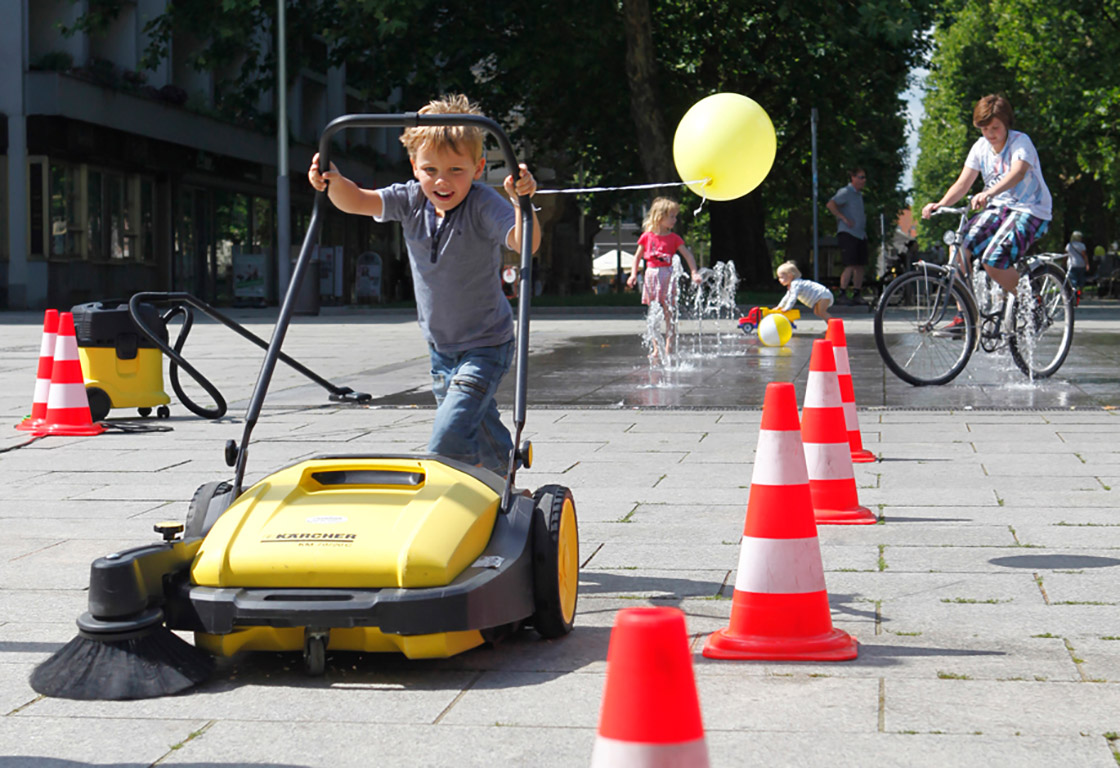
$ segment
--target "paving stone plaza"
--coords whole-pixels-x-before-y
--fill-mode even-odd
[[[447,660],[415,661],[388,655],[330,652],[323,677],[307,677],[298,654],[244,654],[222,664],[212,679],[184,695],[146,701],[88,702],[42,698],[27,685],[31,670],[75,635],[93,558],[155,540],[154,523],[183,517],[196,487],[232,475],[222,456],[226,439],[240,440],[243,418],[262,352],[214,322],[197,321],[183,353],[224,393],[230,412],[217,422],[199,419],[172,399],[170,420],[140,420],[134,411],[113,410],[111,421],[171,427],[169,431],[110,431],[95,437],[30,437],[11,428],[29,412],[42,330],[42,313],[0,314],[0,501],[0,766],[17,768],[96,766],[587,766],[595,740],[611,625],[619,609],[646,604],[684,610],[712,766],[1116,766],[1120,756],[1120,393],[1120,307],[1093,302],[1079,308],[1073,351],[1054,380],[1032,383],[999,356],[976,355],[962,378],[946,387],[914,389],[886,373],[874,347],[869,313],[843,307],[863,442],[880,460],[854,466],[860,503],[879,515],[875,526],[819,526],[818,534],[833,623],[860,641],[858,659],[831,663],[726,662],[700,656],[707,635],[727,624],[767,382],[788,380],[804,396],[811,342],[824,328],[807,318],[784,349],[764,348],[725,320],[722,327],[684,325],[679,365],[671,371],[650,368],[639,340],[645,323],[638,313],[534,312],[527,433],[536,459],[517,484],[532,488],[555,482],[573,489],[579,520],[581,574],[576,631],[560,640],[541,641],[531,630]],[[318,453],[422,453],[433,419],[426,352],[412,313],[339,308],[295,320],[284,351],[326,378],[374,396],[369,406],[339,405],[293,370],[280,366],[253,438],[248,481]],[[232,310],[231,316],[267,338],[276,310]],[[513,387],[507,379],[501,397],[507,422]],[[185,380],[188,394],[206,403],[203,391]]]

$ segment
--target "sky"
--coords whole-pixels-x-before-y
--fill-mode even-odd
[[[909,189],[912,185],[912,175],[918,152],[918,129],[924,117],[924,110],[922,104],[925,80],[929,73],[928,69],[922,68],[916,68],[911,73],[911,86],[904,92],[903,96],[907,104],[907,156],[903,171],[902,183],[903,189]]]

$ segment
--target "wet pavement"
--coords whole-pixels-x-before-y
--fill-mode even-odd
[[[612,333],[569,337],[561,343],[530,354],[531,404],[538,406],[605,408],[653,407],[672,408],[760,408],[767,382],[793,382],[802,398],[813,340],[823,338],[823,323],[815,319],[802,319],[787,346],[774,348],[762,345],[755,336],[740,332],[733,321],[683,321],[677,359],[670,365],[651,364],[642,342],[643,320],[636,313],[629,323],[612,322]],[[874,343],[871,314],[852,308],[843,315],[857,404],[860,408],[951,409],[975,408],[1056,409],[1120,405],[1120,336],[1112,329],[1120,313],[1113,304],[1102,304],[1079,307],[1073,346],[1064,366],[1050,379],[1031,382],[1015,365],[1007,351],[988,353],[977,350],[962,375],[947,385],[917,388],[900,380],[885,367]],[[430,407],[433,402],[426,384],[377,398],[377,405]],[[512,403],[514,375],[505,380],[500,396],[503,406]]]

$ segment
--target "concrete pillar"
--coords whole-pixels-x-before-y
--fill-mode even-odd
[[[345,85],[346,71],[345,64],[338,67],[329,69],[327,75],[327,122],[347,113]]]
[[[26,118],[24,103],[24,78],[27,67],[27,0],[0,3],[0,103],[0,110],[8,116],[8,172],[6,181],[8,189],[8,309],[28,309],[28,266],[27,151]]]

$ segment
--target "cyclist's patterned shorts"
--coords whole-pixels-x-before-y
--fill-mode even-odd
[[[971,219],[963,243],[971,254],[982,254],[982,262],[998,269],[1007,269],[1027,251],[1037,238],[1043,235],[1047,230],[1049,222],[1026,213],[1004,207],[986,209]]]

